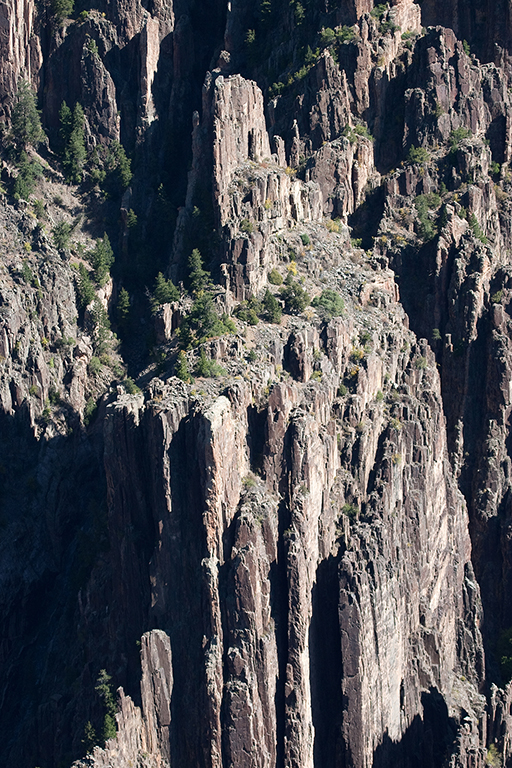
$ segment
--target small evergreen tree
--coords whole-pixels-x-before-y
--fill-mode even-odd
[[[163,304],[173,302],[179,300],[179,291],[171,280],[166,280],[161,272],[159,272],[155,280],[155,285],[152,297],[152,308],[154,312]]]
[[[105,177],[103,183],[103,187],[105,191],[114,196],[120,196],[128,187],[132,179],[131,164],[122,145],[118,141],[113,141],[109,148],[105,162]]]
[[[97,239],[95,249],[88,254],[88,259],[93,267],[95,280],[100,287],[104,287],[110,276],[110,268],[114,262],[114,257],[113,252],[108,235],[105,232],[102,240]]]
[[[175,368],[175,376],[183,381],[188,382],[192,379],[191,378],[189,371],[187,359],[185,354],[182,349],[179,353]]]
[[[27,153],[22,151],[17,165],[18,171],[18,175],[15,180],[13,190],[14,198],[28,200],[31,194],[34,192],[36,179],[42,175],[43,171],[42,167],[38,162],[29,160]]]
[[[125,327],[128,323],[130,308],[130,299],[128,291],[123,288],[120,289],[117,305],[117,320],[120,327]]]
[[[200,356],[198,361],[196,364],[195,371],[196,375],[203,377],[209,377],[209,366],[204,349],[205,348],[201,348],[200,352]]]
[[[101,669],[96,684],[95,689],[102,699],[106,710],[104,721],[103,734],[104,742],[111,738],[115,738],[117,734],[115,721],[116,707],[112,691],[111,676],[107,673],[105,669]]]
[[[83,169],[87,155],[85,144],[84,122],[85,118],[83,110],[80,104],[76,103],[72,116],[67,105],[63,102],[60,113],[61,117],[61,136],[65,137],[65,142],[63,156],[63,165],[67,182],[78,184],[82,181]]]
[[[59,112],[60,128],[59,132],[60,140],[60,153],[63,155],[71,134],[73,127],[73,116],[71,110],[65,101],[63,101],[60,108]]]
[[[205,288],[210,282],[210,273],[204,269],[201,255],[199,249],[194,249],[191,254],[188,261],[189,273],[189,284],[191,293],[196,294]]]
[[[78,304],[80,309],[84,309],[91,304],[95,297],[95,291],[88,270],[82,262],[78,268],[78,276],[76,284],[77,296]]]
[[[263,301],[263,308],[265,312],[266,317],[270,322],[274,323],[278,323],[281,321],[282,313],[282,308],[281,306],[273,294],[267,289]]]
[[[62,221],[56,224],[52,231],[55,245],[60,251],[65,251],[68,247],[72,229],[71,224]]]
[[[291,281],[291,283],[280,289],[280,293],[285,303],[286,310],[291,313],[301,313],[310,303],[310,299],[309,295],[301,286],[298,282]]]
[[[61,22],[72,14],[74,9],[74,0],[52,0],[51,6],[54,17],[60,22]]]
[[[84,731],[84,736],[82,740],[82,744],[84,745],[85,754],[87,755],[91,753],[98,742],[95,729],[90,721],[88,721],[85,726]]]
[[[12,128],[12,138],[17,147],[25,148],[29,145],[36,146],[42,139],[44,135],[41,125],[40,117],[36,104],[36,96],[29,83],[25,80],[20,80],[18,84],[18,88],[13,109],[11,122]]]

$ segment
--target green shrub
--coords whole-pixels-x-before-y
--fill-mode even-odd
[[[123,385],[127,393],[131,395],[135,395],[141,391],[139,387],[135,383],[132,378],[128,377],[123,381]]]
[[[184,319],[179,330],[179,335],[182,345],[186,348],[191,348],[200,344],[212,337],[234,332],[236,329],[232,320],[225,315],[221,319],[216,311],[211,295],[207,293],[201,293],[196,299],[189,313]]]
[[[347,43],[351,42],[355,39],[356,35],[353,27],[347,26],[343,26],[336,31],[336,38],[339,43]]]
[[[423,356],[421,356],[416,359],[415,363],[415,367],[419,370],[423,370],[427,368],[427,359]]]
[[[86,756],[91,754],[98,743],[96,732],[91,722],[89,721],[85,724],[84,732],[84,736],[82,742]],[[85,424],[85,417],[84,422]]]
[[[450,149],[452,153],[460,146],[461,142],[471,136],[471,131],[464,127],[459,127],[451,132],[449,137]]]
[[[254,231],[254,226],[252,222],[248,219],[243,219],[240,223],[240,229],[243,233],[251,235]]]
[[[499,290],[491,296],[491,302],[495,304],[497,304],[501,303],[503,296],[503,290]]]
[[[336,42],[336,35],[335,31],[331,28],[327,27],[328,28],[322,28],[319,34],[319,42],[321,47],[324,48],[328,47],[332,45]]]
[[[18,174],[14,182],[13,192],[15,199],[19,199],[28,200],[30,196],[34,191],[35,187],[36,179],[42,176],[43,172],[42,166],[36,160],[29,160],[28,155],[23,150],[16,165],[18,170]]]
[[[116,737],[116,728],[115,721],[116,707],[112,690],[111,680],[111,676],[107,674],[106,670],[102,669],[99,674],[96,684],[95,689],[103,701],[104,706],[106,710],[104,721],[103,736],[104,742],[108,739]]]
[[[255,362],[257,359],[257,354],[255,350],[254,349],[250,349],[247,355],[248,362]]]
[[[462,43],[465,53],[469,56],[471,53],[469,43],[465,40],[464,39]]]
[[[501,632],[497,644],[496,650],[501,672],[503,687],[512,679],[512,627],[509,627]]]
[[[372,17],[380,21],[387,12],[388,8],[387,4],[379,4],[373,8],[370,13]]]
[[[282,285],[283,281],[283,279],[281,275],[278,271],[276,268],[272,269],[268,276],[268,281],[272,284],[277,286]]]
[[[310,239],[308,235],[309,234],[304,233],[300,235],[303,246],[307,246],[310,245]]]
[[[342,508],[342,513],[347,516],[352,520],[357,519],[359,515],[359,509],[356,505],[349,503],[345,503]]]
[[[420,164],[428,162],[430,160],[430,156],[428,152],[425,148],[421,147],[416,147],[413,145],[411,145],[407,157],[407,162],[411,164]]]
[[[96,356],[92,356],[89,363],[88,368],[90,374],[95,375],[99,374],[102,369],[102,365],[100,359]]]
[[[280,295],[284,302],[286,310],[290,313],[297,314],[303,311],[310,303],[310,298],[308,293],[303,289],[299,283],[295,281],[291,281],[290,284],[286,285],[280,289]]]
[[[127,213],[127,226],[129,229],[133,229],[137,226],[138,220],[138,218],[136,214],[133,210],[134,209],[129,209]]]
[[[383,35],[389,32],[393,34],[398,31],[400,31],[400,27],[391,21],[385,21],[380,23],[380,31]]]
[[[58,21],[62,22],[66,18],[72,15],[74,8],[74,0],[52,0],[51,4],[52,12],[54,16]]]
[[[344,311],[344,302],[342,297],[337,293],[331,289],[324,289],[321,295],[314,298],[310,305],[321,311],[322,315],[327,319],[331,319],[333,317],[341,316]]]
[[[120,327],[124,327],[128,324],[130,309],[130,299],[129,294],[127,290],[121,287],[118,298],[116,311],[117,317],[117,321]]]
[[[105,191],[112,196],[121,196],[123,192],[127,189],[132,179],[131,164],[122,145],[118,141],[113,141],[108,149],[103,169],[105,174],[102,185]]]
[[[46,213],[44,201],[39,199],[33,200],[33,206],[34,212],[37,218],[41,220],[46,218]]]
[[[32,271],[27,261],[24,261],[22,267],[21,273],[24,280],[28,285],[32,285],[34,280],[34,276]]]
[[[373,137],[370,133],[367,126],[364,124],[358,124],[353,129],[354,133],[358,136],[364,137],[370,140],[371,141],[373,141]]]
[[[226,370],[215,361],[207,359],[203,347],[200,351],[200,356],[194,371],[195,375],[205,378],[212,378],[226,375]]]
[[[58,250],[63,251],[67,250],[72,230],[72,226],[66,222],[62,221],[55,225],[52,231],[54,243]]]
[[[487,244],[488,240],[480,226],[476,217],[472,212],[468,218],[468,222],[471,229],[474,235],[478,240],[484,244]]]
[[[415,200],[415,208],[416,206],[419,222],[419,235],[426,241],[430,240],[437,234],[437,229],[435,225],[431,220],[429,214],[429,210],[438,208],[442,200],[437,193],[428,193],[430,194],[419,195]]]
[[[263,307],[262,302],[258,301],[253,295],[249,300],[245,300],[236,307],[233,314],[239,319],[251,325],[256,325],[259,321],[259,316],[261,316],[263,312]]]
[[[104,744],[110,739],[115,739],[117,735],[117,731],[115,718],[111,715],[107,713],[104,719],[103,734],[103,738]]]

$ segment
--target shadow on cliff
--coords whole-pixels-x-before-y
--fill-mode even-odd
[[[382,743],[374,750],[373,768],[441,768],[446,762],[451,753],[455,743],[457,728],[456,722],[449,715],[445,700],[435,687],[431,687],[429,691],[422,693],[421,698],[423,709],[423,717],[416,715],[400,741],[394,743],[386,731]]]

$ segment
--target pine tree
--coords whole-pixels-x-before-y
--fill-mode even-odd
[[[105,177],[103,182],[103,186],[106,191],[113,196],[120,196],[130,184],[132,178],[131,163],[122,145],[118,141],[113,141],[109,148],[105,162]]]
[[[60,108],[59,112],[60,128],[59,133],[61,141],[60,152],[63,155],[73,129],[73,116],[71,110],[65,101],[63,101]]]
[[[210,374],[210,370],[209,361],[207,360],[205,352],[203,347],[201,347],[199,359],[196,364],[195,371],[196,375],[203,377],[208,377]]]
[[[266,293],[263,300],[263,307],[269,321],[274,323],[278,323],[281,321],[282,311],[282,307],[272,293],[267,289]]]
[[[85,726],[84,731],[84,736],[82,740],[82,744],[84,745],[85,754],[87,755],[91,753],[98,742],[95,729],[90,721],[88,721]]]
[[[64,101],[60,111],[61,119],[61,136],[68,134],[64,149],[63,163],[66,179],[69,182],[77,184],[82,181],[83,169],[87,156],[85,145],[85,140],[84,125],[85,117],[81,105],[77,103],[74,108],[72,117],[70,120],[70,111]]]
[[[155,285],[153,293],[153,301],[152,299],[153,310],[157,309],[160,305],[173,302],[179,300],[179,291],[170,279],[166,280],[161,272],[159,272],[155,280]]]
[[[74,9],[74,0],[53,0],[51,5],[53,13],[56,19],[61,22],[72,14]]]
[[[108,280],[110,275],[110,268],[114,262],[113,252],[108,235],[105,232],[102,240],[98,239],[94,250],[88,254],[88,258],[94,269],[94,277],[97,283],[100,287],[104,286]]]
[[[78,268],[78,277],[76,285],[78,305],[82,309],[84,309],[91,304],[95,297],[95,291],[88,270],[82,262]]]
[[[189,273],[189,280],[190,290],[192,294],[197,294],[207,286],[210,282],[210,273],[204,269],[201,255],[198,249],[194,249],[191,254],[188,261]]]
[[[180,351],[176,364],[175,369],[175,376],[186,382],[190,382],[191,378],[189,371],[187,359],[184,351]]]
[[[19,147],[24,148],[28,145],[36,146],[42,139],[44,135],[41,125],[39,113],[36,104],[36,97],[29,83],[25,80],[20,80],[18,84],[18,88],[11,121],[12,129],[12,137],[15,144]]]
[[[117,305],[117,317],[118,323],[120,327],[125,327],[128,323],[130,308],[130,300],[128,291],[126,289],[122,288],[119,293]]]

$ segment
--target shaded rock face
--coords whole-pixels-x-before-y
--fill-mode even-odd
[[[12,101],[20,78],[37,81],[42,63],[42,57],[40,41],[35,32],[36,10],[35,3],[30,0],[14,0],[2,4],[0,11],[0,26],[2,30],[0,41],[0,55],[2,62],[0,69],[0,107],[2,111],[2,116],[9,115],[12,107]]]
[[[372,340],[373,350],[356,375],[356,396],[349,404],[335,397],[339,382],[353,368],[350,358],[337,352],[355,331],[343,322],[332,322],[327,347],[318,337],[290,338],[296,362],[289,355],[275,361],[274,369],[289,365],[294,377],[274,383],[266,406],[256,386],[241,381],[211,400],[191,400],[182,384],[160,387],[157,402],[126,395],[108,408],[105,450],[111,536],[140,527],[140,516],[152,515],[155,539],[153,552],[143,564],[125,533],[118,541],[114,592],[131,602],[116,602],[114,625],[125,623],[135,594],[150,586],[149,620],[157,623],[169,635],[173,685],[169,722],[160,714],[153,741],[167,760],[163,745],[170,744],[170,764],[287,765],[386,765],[392,754],[405,765],[414,764],[407,747],[412,738],[426,747],[425,765],[437,765],[437,756],[473,749],[477,765],[483,764],[479,745],[484,721],[478,689],[483,673],[479,598],[472,571],[465,505],[449,470],[439,383],[432,355],[424,345],[403,346],[407,338],[400,307],[393,301],[385,312],[389,330]],[[136,727],[125,723],[125,703],[119,716],[119,744],[94,753],[94,764],[103,766]],[[323,383],[314,383],[302,358],[313,347],[322,355]],[[147,711],[144,687],[154,671],[144,646],[142,653],[143,713]],[[387,410],[375,396],[384,383],[385,370],[393,383]],[[459,729],[457,711],[464,701],[472,713]],[[141,449],[148,457],[147,470],[142,473],[138,459]],[[432,741],[432,728],[443,731],[446,742]],[[260,477],[251,473],[256,457],[262,468]],[[158,687],[152,699],[162,708],[162,694]]]
[[[24,205],[0,200],[3,241],[17,244],[3,259],[0,275],[0,500],[0,644],[1,758],[9,768],[62,768],[90,750],[75,766],[255,768],[484,767],[491,744],[510,762],[510,684],[503,686],[495,642],[512,622],[510,591],[511,364],[510,98],[507,75],[508,15],[498,2],[495,7],[400,1],[373,14],[370,1],[264,4],[174,1],[147,6],[130,1],[101,6],[78,19],[35,35],[32,5],[2,5],[5,55],[0,61],[0,88],[6,116],[20,72],[38,83],[45,124],[55,140],[61,100],[86,108],[88,146],[119,140],[133,153],[134,180],[122,203],[124,221],[134,205],[149,251],[156,239],[149,217],[163,178],[172,190],[172,234],[165,246],[169,274],[181,280],[190,251],[202,239],[203,256],[216,281],[219,313],[276,285],[268,276],[296,278],[318,300],[328,287],[345,301],[336,318],[318,306],[286,311],[281,323],[237,321],[237,333],[210,340],[203,346],[210,358],[228,367],[226,376],[186,383],[172,376],[177,347],[175,331],[194,298],[163,305],[154,318],[157,365],[144,360],[138,394],[127,395],[111,360],[92,362],[94,341],[85,328],[93,310],[77,306],[75,276]],[[86,743],[94,722],[99,743],[106,711],[94,688],[101,668],[108,669],[118,688],[117,736],[102,746]],[[132,266],[123,250],[115,278],[96,298],[108,310]],[[326,28],[353,25],[335,45],[321,47]],[[149,337],[149,315],[135,320],[133,335]],[[494,21],[478,43],[483,18],[497,19],[503,13],[499,34]],[[465,50],[464,35],[487,63],[481,65]],[[5,160],[5,182],[16,172]],[[113,371],[96,377],[98,364]]]

